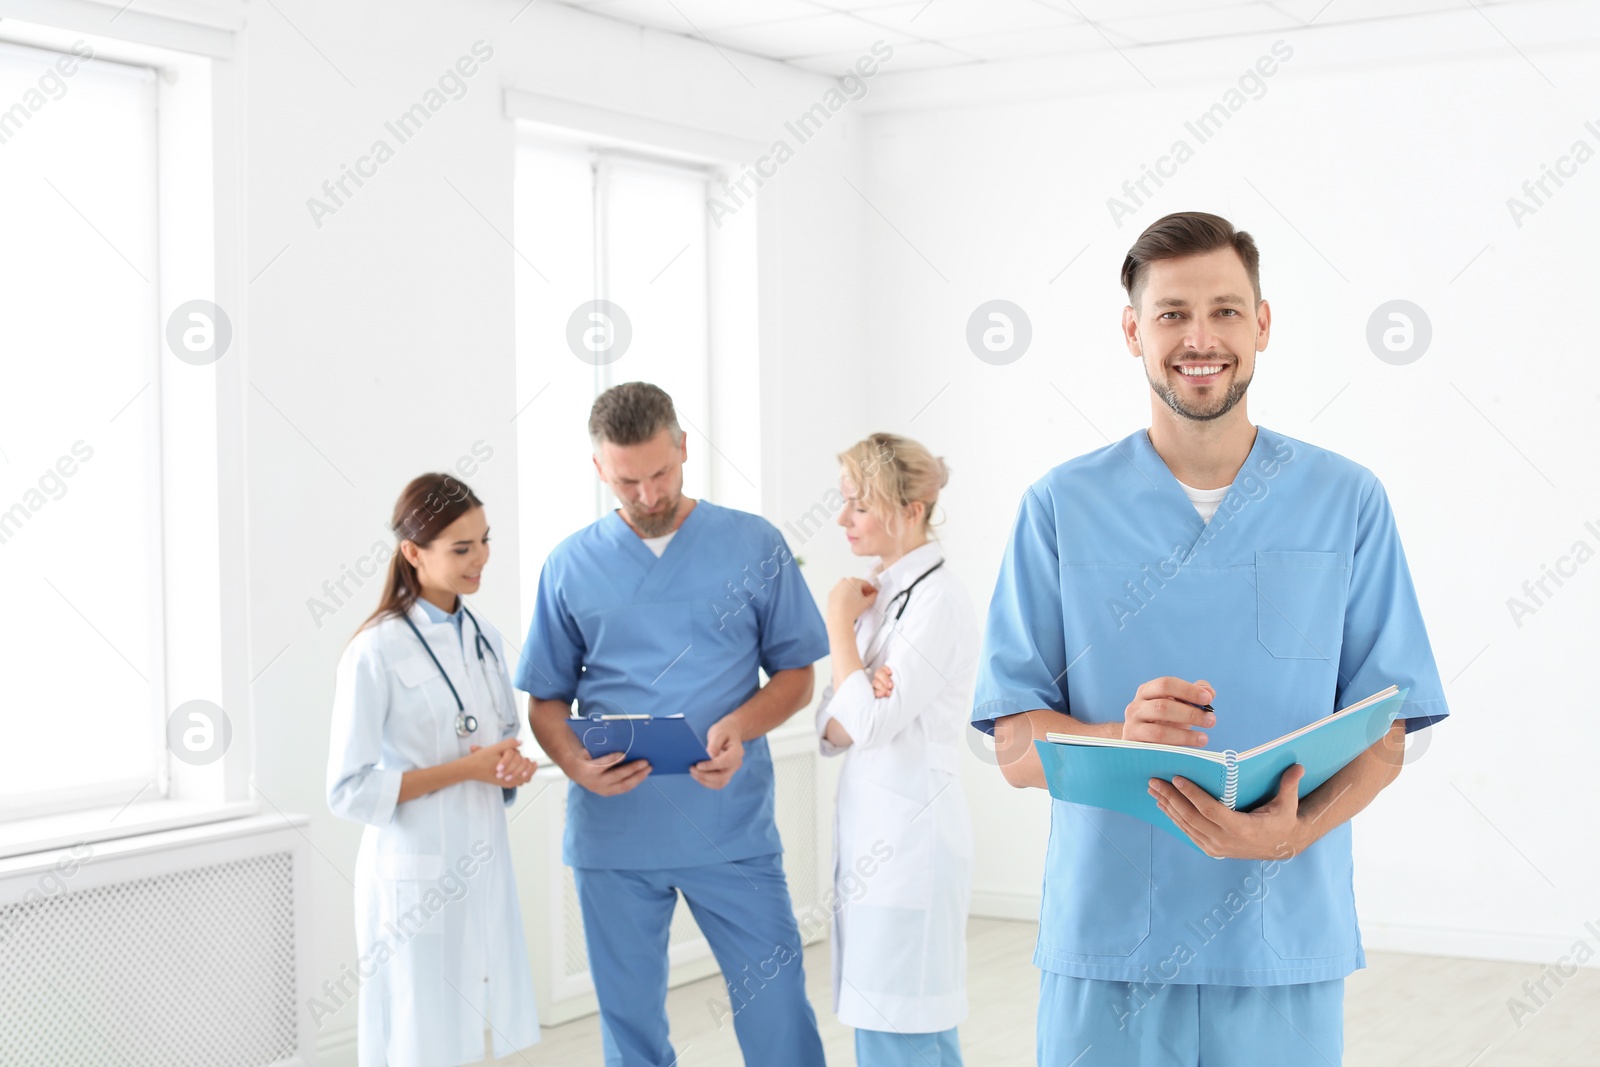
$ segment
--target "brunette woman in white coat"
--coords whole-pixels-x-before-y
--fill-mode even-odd
[[[939,542],[930,538],[930,514],[949,475],[946,466],[918,443],[895,435],[875,434],[840,455],[844,505],[838,519],[856,555],[878,558],[866,579],[843,578],[830,593],[826,614],[833,676],[816,713],[822,754],[843,754],[835,824],[834,1003],[839,1020],[856,1028],[856,1060],[861,1067],[958,1067],[962,1062],[956,1028],[966,1015],[966,930],[972,871],[972,830],[959,775],[981,637],[977,617],[966,590],[946,564]]]
[[[505,811],[535,768],[518,750],[519,721],[500,633],[461,598],[478,590],[489,555],[489,528],[482,503],[465,485],[447,474],[426,474],[409,483],[396,505],[391,524],[398,540],[379,606],[351,640],[338,667],[327,779],[329,804],[335,814],[365,824],[355,870],[358,997],[358,1056],[361,1067],[452,1067],[486,1058],[485,1028],[492,1030],[494,1055],[505,1057],[540,1040],[536,1005],[513,871]]]

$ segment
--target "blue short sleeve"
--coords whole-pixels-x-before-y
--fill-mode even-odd
[[[1360,503],[1339,670],[1340,684],[1335,706],[1341,707],[1392,684],[1409,690],[1402,712],[1408,732],[1433,724],[1448,714],[1444,693],[1407,562],[1387,495],[1375,477]]]
[[[584,651],[581,633],[566,606],[561,587],[561,570],[558,561],[547,560],[541,572],[533,615],[517,670],[516,686],[535,699],[570,701],[575,700]]]
[[[775,542],[775,557],[783,562],[765,595],[756,601],[760,648],[760,666],[770,676],[780,670],[808,667],[829,653],[826,628],[815,601],[785,540],[776,528],[768,526],[768,532]]]
[[[995,719],[1039,709],[1067,712],[1066,661],[1060,561],[1054,517],[1031,486],[1025,493],[1004,556],[987,617],[975,691],[972,726],[992,735]]]

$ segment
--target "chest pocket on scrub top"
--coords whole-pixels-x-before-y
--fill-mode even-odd
[[[1258,640],[1274,658],[1337,661],[1342,644],[1342,632],[1349,567],[1343,554],[1336,552],[1306,551],[1256,551],[1255,564]]]

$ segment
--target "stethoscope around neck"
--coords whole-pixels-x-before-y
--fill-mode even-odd
[[[467,737],[478,730],[478,718],[466,712],[462,699],[436,655],[410,616],[406,614],[402,617],[421,643],[449,688],[458,707],[458,714],[455,721],[455,729],[458,737]],[[499,665],[499,658],[492,646],[483,635],[476,619],[462,602],[461,610],[473,623],[475,631],[475,650],[491,694],[491,700],[498,706],[498,702],[494,695],[494,684],[488,677],[484,653],[485,649]]]
[[[889,612],[897,600],[901,605],[892,617],[896,624],[904,614],[909,605],[910,595],[917,585],[945,564],[945,560],[941,559],[913,580],[907,587],[890,599],[884,610],[885,624],[880,627],[880,632],[892,632],[893,626],[888,623]],[[869,642],[868,654],[862,657],[863,664],[870,662],[872,657],[878,650],[874,650]],[[873,641],[878,637],[875,633]]]

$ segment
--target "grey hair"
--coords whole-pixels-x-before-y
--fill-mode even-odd
[[[597,397],[591,409],[588,427],[593,446],[597,450],[605,442],[625,446],[637,444],[653,439],[663,428],[669,429],[674,446],[681,442],[683,433],[678,423],[672,399],[665,391],[650,383],[635,381],[614,386]]]

